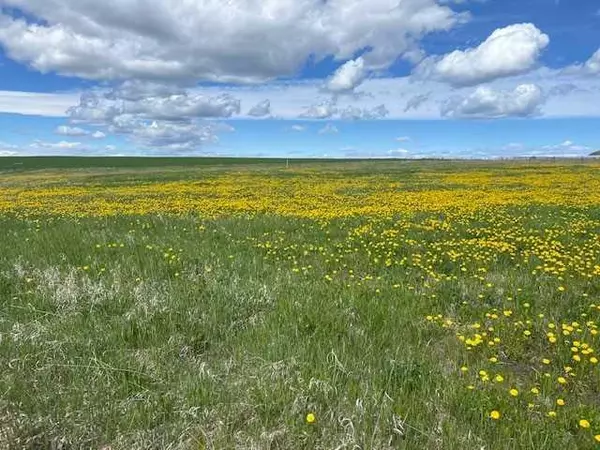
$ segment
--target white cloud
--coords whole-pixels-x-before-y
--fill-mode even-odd
[[[365,62],[363,58],[360,57],[356,59],[348,61],[339,68],[336,71],[326,84],[326,89],[333,93],[339,94],[351,92],[363,82],[366,76]]]
[[[55,142],[47,142],[39,140],[35,140],[30,146],[31,148],[36,149],[42,149],[61,150],[78,149],[82,147],[82,143],[80,142],[65,141]]]
[[[253,117],[262,117],[269,116],[271,112],[271,105],[270,100],[266,99],[254,105],[248,112],[247,115]]]
[[[366,95],[356,96],[337,96],[334,104],[322,91],[323,80],[283,81],[257,86],[227,86],[227,93],[243,107],[244,112],[268,98],[270,103],[271,118],[297,120],[310,109],[307,105],[320,105],[327,119],[340,118],[343,111],[346,118],[378,117],[376,108],[383,104],[388,112],[385,119],[441,119],[440,105],[447,103],[449,95],[465,98],[472,94],[471,87],[457,88],[450,91],[445,83],[429,80],[416,81],[410,77],[386,78],[367,78],[359,89]],[[600,77],[590,76],[579,69],[570,71],[540,68],[522,75],[495,80],[486,85],[494,91],[511,91],[519,84],[534,84],[540,87],[544,93],[543,117],[600,117]],[[76,105],[71,111],[71,125],[86,128],[82,123],[88,123],[108,127],[117,116],[124,114],[124,103],[138,103],[145,97],[140,94],[123,94],[118,86],[118,94],[99,88],[83,94],[81,100],[71,93],[55,94],[56,102],[63,105],[65,111],[69,106]],[[32,113],[40,113],[35,105],[44,105],[44,94],[32,93],[20,93],[21,97],[13,97],[7,113],[26,104]],[[223,94],[223,86],[214,85],[184,89],[179,88],[179,94],[201,95],[205,98],[217,98]],[[406,109],[406,101],[420,96],[424,98],[417,108]],[[155,91],[148,94],[153,98],[163,95],[177,95],[171,88],[161,93]],[[245,118],[253,116],[235,114],[234,118]],[[183,117],[176,120],[195,120],[200,118]],[[2,93],[0,93],[0,112],[4,111],[2,107]],[[371,113],[363,114],[364,110]]]
[[[71,127],[69,126],[64,125],[57,127],[55,130],[55,134],[66,136],[86,136],[90,135],[90,131],[77,127]]]
[[[14,156],[19,154],[19,147],[13,144],[10,144],[3,142],[0,141],[0,157],[5,156]]]
[[[402,148],[396,148],[398,149],[394,149],[390,150],[387,152],[389,156],[393,157],[397,157],[406,156],[409,152],[410,154],[409,150]]]
[[[549,37],[531,23],[520,23],[497,29],[482,43],[478,47],[465,50],[456,50],[442,57],[429,57],[416,70],[416,74],[424,77],[428,77],[449,83],[456,86],[472,86],[499,78],[517,75],[528,71],[534,67],[541,53],[549,43]]]
[[[68,108],[77,102],[78,94],[74,93],[64,93],[54,94],[31,92],[7,91],[0,91],[0,113],[6,113],[52,117],[64,117]]]
[[[292,125],[290,128],[291,131],[300,132],[302,132],[306,130],[306,127],[301,125],[295,124],[296,125]]]
[[[567,68],[564,70],[568,73],[580,73],[586,75],[595,75],[600,74],[600,47],[586,62],[580,65],[575,65]]]
[[[396,141],[401,142],[407,142],[411,141],[411,138],[407,136],[396,137]]]
[[[107,136],[106,135],[104,132],[100,131],[95,131],[91,136],[92,138],[97,139],[103,139]]]
[[[419,94],[412,97],[408,100],[404,109],[404,113],[414,109],[418,109],[421,105],[429,100],[430,96],[431,96],[431,92],[428,92],[424,94]]]
[[[139,97],[134,100],[130,97],[121,98],[121,89],[117,88],[101,96],[96,92],[87,92],[81,95],[79,105],[69,108],[68,113],[73,121],[94,124],[108,122],[118,116],[130,114],[150,120],[177,120],[195,118],[222,117],[229,117],[240,112],[240,101],[227,94],[222,94],[212,97],[199,93],[184,92],[176,94],[166,93],[162,96],[158,94],[144,97]]]
[[[512,91],[509,90],[497,91],[490,88],[481,86],[466,97],[454,97],[447,101],[442,107],[442,115],[454,118],[495,118],[511,116],[518,116],[522,117],[531,116],[539,113],[539,109],[544,100],[544,97],[540,88],[534,84],[523,84],[518,86]]]
[[[584,145],[575,144],[572,140],[566,140],[559,144],[542,146],[541,148],[531,153],[540,154],[552,156],[586,156],[594,150],[592,148]]]
[[[0,43],[9,57],[45,73],[50,71],[91,79],[119,79],[194,80],[250,82],[293,75],[310,56],[318,61],[330,55],[340,62],[352,58],[356,52],[369,48],[365,60],[371,65],[389,65],[401,55],[415,53],[421,38],[429,33],[449,29],[468,18],[468,14],[459,14],[433,0],[392,1],[388,0],[282,0],[272,1],[238,0],[225,2],[216,0],[183,1],[179,0],[108,0],[102,1],[62,0],[2,0],[7,7],[0,15]],[[10,6],[22,10],[33,20],[10,16]]]
[[[146,147],[158,147],[171,150],[194,150],[208,143],[213,143],[218,141],[212,124],[184,124],[154,121],[151,123],[142,121],[135,122],[129,132],[132,135],[134,142]]]
[[[325,119],[330,118],[336,114],[338,110],[336,106],[336,101],[328,100],[315,105],[312,105],[301,114],[300,117],[314,119]]]
[[[109,132],[125,135],[136,144],[146,147],[154,147],[173,150],[194,150],[203,145],[217,142],[217,132],[231,131],[231,129],[209,121],[203,121],[204,118],[212,118],[229,117],[240,112],[241,105],[239,100],[228,94],[220,94],[213,96],[178,88],[170,88],[155,83],[127,82],[107,92],[92,91],[82,94],[79,104],[68,110],[72,123],[87,123],[105,127]],[[103,139],[107,134],[99,130],[91,135],[94,139]]]
[[[339,133],[339,132],[338,128],[334,125],[330,123],[328,123],[322,128],[318,131],[318,134],[322,135],[327,134],[335,134]]]
[[[340,118],[346,120],[369,120],[382,119],[388,116],[389,112],[385,105],[381,104],[372,108],[361,108],[350,106],[344,109],[340,110]]]

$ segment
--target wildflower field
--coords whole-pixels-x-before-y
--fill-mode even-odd
[[[0,449],[534,449],[597,448],[600,444],[600,161],[484,162],[401,161],[292,163],[288,169],[283,162],[229,163],[159,167],[50,168],[4,165],[0,170]]]

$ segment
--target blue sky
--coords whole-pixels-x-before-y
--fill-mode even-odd
[[[66,154],[71,155],[202,155],[320,157],[443,157],[584,156],[600,148],[600,6],[596,0],[419,0],[235,0],[231,2],[160,0],[109,0],[96,4],[74,0],[0,0],[0,155]]]

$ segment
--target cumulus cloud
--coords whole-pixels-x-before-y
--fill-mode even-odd
[[[586,71],[592,74],[596,74],[600,73],[600,50],[599,48],[585,64],[584,67]]]
[[[594,75],[600,74],[600,47],[589,59],[582,64],[576,64],[568,67],[564,69],[564,72],[568,74]]]
[[[352,58],[356,52],[369,49],[365,57],[373,64],[389,65],[400,56],[415,51],[421,38],[429,33],[449,29],[468,18],[468,14],[458,13],[434,0],[416,0],[393,2],[386,0],[334,0],[285,0],[258,2],[254,0],[240,0],[225,2],[210,0],[187,1],[175,0],[108,0],[99,2],[75,0],[2,0],[6,8],[0,15],[0,43],[11,58],[44,73],[53,71],[89,79],[201,80],[227,82],[252,82],[293,75],[309,57],[319,61],[330,55],[340,62]],[[27,14],[11,15],[11,8],[19,9]]]
[[[292,125],[290,128],[291,131],[300,132],[302,132],[306,130],[306,127],[301,125],[295,124],[296,125]]]
[[[409,99],[406,104],[403,112],[407,112],[411,110],[417,109],[430,98],[431,94],[431,92],[427,92],[429,93],[419,94],[414,96]]]
[[[106,134],[103,132],[98,130],[94,132],[77,127],[74,127],[66,125],[62,125],[55,129],[55,134],[64,136],[79,137],[90,137],[94,139],[102,139],[106,137]]]
[[[539,109],[544,101],[544,96],[541,89],[536,84],[524,84],[517,86],[513,91],[501,90],[494,90],[488,87],[481,86],[466,97],[453,97],[443,104],[442,109],[442,115],[454,118],[497,118],[511,116],[525,117],[534,115],[539,113]]]
[[[228,94],[221,94],[213,96],[178,88],[172,88],[154,83],[126,82],[105,93],[90,91],[82,94],[78,105],[69,109],[68,113],[73,123],[86,123],[105,127],[109,131],[127,136],[136,144],[147,147],[157,147],[173,150],[193,150],[204,144],[217,142],[216,132],[232,131],[230,127],[203,120],[209,118],[227,118],[240,112],[242,102]],[[98,140],[107,136],[103,131],[98,130],[90,136]]]
[[[456,50],[442,57],[429,57],[416,70],[417,75],[447,82],[455,86],[472,86],[499,78],[517,75],[528,71],[535,66],[540,55],[549,43],[549,37],[531,23],[520,23],[497,29],[482,43],[477,47],[464,50]]]
[[[326,84],[326,89],[333,93],[340,94],[352,92],[363,82],[366,76],[365,62],[363,58],[359,56],[359,58],[347,62],[339,68],[336,71]]]
[[[381,119],[387,117],[389,113],[389,111],[384,104],[382,104],[372,108],[361,108],[350,106],[340,111],[340,118],[344,120],[368,120]]]
[[[60,126],[55,129],[55,134],[66,136],[88,136],[90,133],[90,131],[81,128],[62,125],[64,126]]]
[[[338,128],[334,125],[330,123],[328,123],[322,128],[318,131],[318,134],[322,135],[327,134],[335,134],[339,133],[339,132]]]
[[[300,116],[305,118],[318,119],[325,119],[330,118],[336,114],[338,110],[335,101],[329,100],[311,106],[303,112]]]
[[[177,123],[154,121],[151,124],[143,121],[138,121],[132,123],[128,133],[132,135],[135,142],[146,147],[158,147],[171,150],[192,150],[198,148],[207,143],[213,143],[217,141],[212,124],[199,124],[189,123],[185,124]]]
[[[271,115],[270,107],[271,109],[271,104],[269,99],[265,99],[252,107],[248,112],[248,115],[254,117],[263,117]]]
[[[92,133],[91,137],[95,139],[103,139],[107,136],[106,135],[104,132],[100,131],[97,131],[93,133]]]

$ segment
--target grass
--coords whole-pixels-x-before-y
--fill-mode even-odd
[[[597,328],[600,324],[600,179],[598,163],[523,163],[357,162],[320,165],[306,162],[287,170],[262,164],[243,167],[85,168],[5,171],[0,180],[0,448],[127,449],[323,449],[594,448],[600,429],[600,371],[593,359],[600,348]],[[307,423],[307,414],[314,414],[316,423]]]

